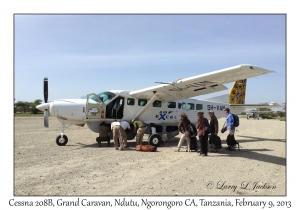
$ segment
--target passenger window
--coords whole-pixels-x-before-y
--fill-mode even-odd
[[[187,109],[190,110],[194,110],[194,104],[192,103],[188,103],[187,105]]]
[[[181,109],[181,103],[178,103],[178,108]]]
[[[196,110],[202,110],[203,109],[203,105],[201,104],[196,104]]]
[[[139,99],[138,102],[138,106],[145,106],[147,103],[147,99]]]
[[[181,105],[181,109],[186,109],[186,103],[182,103]]]
[[[135,99],[133,98],[128,98],[127,101],[127,105],[134,105],[135,103]]]
[[[153,107],[161,107],[162,102],[158,100],[155,100],[153,103]]]
[[[176,108],[176,102],[168,102],[167,106],[169,107],[167,108]]]

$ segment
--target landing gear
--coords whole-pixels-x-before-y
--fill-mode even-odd
[[[149,144],[154,146],[158,147],[163,143],[162,141],[162,137],[158,134],[153,134],[149,136],[148,141]]]
[[[57,135],[56,142],[56,144],[59,146],[64,146],[66,145],[68,141],[68,138],[65,134],[64,136],[64,132],[65,126],[63,122],[62,124],[61,133],[58,137]]]
[[[57,135],[56,142],[58,146],[65,146],[67,144],[68,140],[68,139],[66,135],[62,135],[62,137],[60,134],[58,137]]]

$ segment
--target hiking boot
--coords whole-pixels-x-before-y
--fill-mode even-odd
[[[116,146],[115,150],[119,150],[118,146],[117,148]]]

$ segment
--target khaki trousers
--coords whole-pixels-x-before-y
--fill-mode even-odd
[[[124,146],[127,146],[127,136],[126,132],[122,127],[121,132],[121,136]]]
[[[143,140],[143,137],[145,133],[146,129],[146,127],[142,127],[144,128],[140,128],[137,130],[136,139],[136,145],[141,145]]]
[[[122,140],[121,129],[123,130],[121,126],[115,126],[113,127],[113,131],[114,147],[117,148],[118,148],[118,140],[120,144],[120,148],[124,148],[124,145]]]
[[[185,140],[187,141],[187,149],[189,153],[190,149],[190,141],[189,132],[187,131],[185,131],[182,135],[178,144],[178,151],[179,151],[182,145]]]

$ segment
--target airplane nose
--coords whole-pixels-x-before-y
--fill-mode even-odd
[[[45,103],[41,104],[35,107],[37,108],[37,109],[41,111],[45,111],[45,109],[49,109],[49,103]]]

